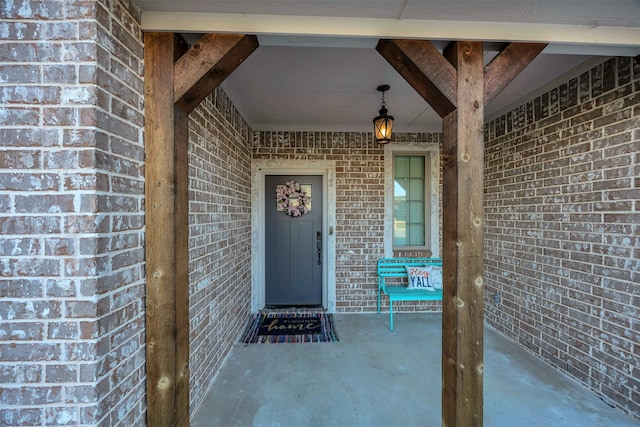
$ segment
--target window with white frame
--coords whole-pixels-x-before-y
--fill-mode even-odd
[[[397,153],[393,155],[393,249],[424,248],[430,246],[430,219],[429,192],[431,188],[429,181],[430,175],[430,166],[428,154]]]
[[[384,162],[385,166],[385,201],[384,254],[388,257],[393,256],[394,250],[422,251],[429,250],[433,257],[439,257],[441,236],[440,195],[441,190],[440,163],[440,147],[438,142],[429,143],[397,142],[385,146]]]

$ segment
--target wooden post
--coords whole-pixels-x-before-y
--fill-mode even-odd
[[[175,46],[175,35],[171,33],[145,33],[145,152],[146,264],[147,289],[146,293],[147,375],[147,426],[176,426],[175,394],[176,382],[176,311],[175,288],[176,269],[175,176],[174,133],[173,69]]]
[[[443,119],[443,185],[446,190],[443,197],[443,269],[444,273],[442,358],[443,374],[443,425],[460,427],[481,426],[483,422],[483,255],[483,176],[484,134],[483,129],[484,111],[483,44],[479,42],[455,42],[445,54],[457,70],[457,109]]]
[[[415,40],[380,40],[376,48],[385,58],[432,107],[443,119],[443,270],[444,274],[442,358],[443,391],[442,404],[443,425],[465,427],[483,425],[483,239],[484,105],[489,102],[513,80],[547,45],[515,43],[510,44],[483,69],[483,44],[479,42],[454,42],[441,55],[429,41]]]
[[[176,329],[176,426],[189,426],[189,383],[190,376],[189,365],[189,337],[190,333],[189,320],[189,252],[188,248],[189,234],[189,208],[188,171],[189,167],[188,154],[189,133],[188,128],[188,114],[176,108],[175,113],[175,184],[176,188],[174,225],[176,232],[175,242],[176,246],[176,272],[175,287],[176,315],[175,319]]]
[[[183,38],[171,33],[145,33],[145,188],[147,309],[147,426],[189,426],[189,262],[188,239],[189,235],[188,184],[188,114],[209,94],[249,55],[259,46],[255,36],[233,35],[206,35],[189,50]]]

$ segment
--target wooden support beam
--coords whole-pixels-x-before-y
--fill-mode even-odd
[[[174,83],[175,87],[174,100],[178,106],[186,112],[190,112],[245,60],[258,46],[257,36],[226,34],[209,34],[204,36],[193,45],[191,49],[176,62],[174,70]]]
[[[445,189],[443,200],[443,269],[444,273],[442,358],[443,378],[443,425],[460,427],[481,426],[483,422],[483,288],[482,283],[483,255],[482,251],[483,237],[484,100],[483,67],[483,44],[479,42],[458,42],[447,52],[457,71],[457,109],[443,120],[443,185]]]
[[[511,82],[544,48],[544,44],[511,44],[483,70],[483,44],[479,42],[452,42],[440,55],[430,42],[414,40],[379,40],[377,50],[443,118],[443,269],[444,273],[442,358],[443,392],[443,425],[465,427],[483,425],[483,252],[484,106]]]
[[[144,62],[145,96],[145,169],[146,237],[145,248],[147,285],[146,289],[147,389],[147,426],[176,426],[175,390],[176,386],[176,309],[175,290],[176,268],[175,188],[173,69],[176,40],[173,33],[146,33]]]
[[[484,99],[483,44],[479,42],[455,42],[445,49],[446,59],[428,41],[381,41],[377,44],[381,53],[432,106],[443,118],[443,185],[445,189],[443,200],[443,269],[444,273],[442,359],[443,393],[442,409],[443,425],[460,427],[481,426],[483,421],[483,311],[482,288],[483,188],[483,141]],[[437,88],[436,92],[430,89],[423,95],[424,88]],[[426,63],[437,64],[436,70]],[[411,72],[402,72],[412,67]]]
[[[175,352],[176,356],[176,395],[175,400],[176,426],[182,427],[189,426],[189,398],[190,384],[189,357],[190,353],[189,346],[189,250],[188,246],[189,238],[189,190],[188,186],[189,178],[188,146],[189,140],[188,113],[174,106],[174,166],[175,198],[174,202],[175,258],[176,344]],[[188,45],[182,37],[177,36],[174,57],[174,63],[188,51]]]
[[[182,38],[172,33],[145,33],[145,188],[147,307],[147,426],[189,426],[189,254],[188,247],[189,227],[188,214],[188,143],[189,139],[188,114],[258,46],[256,36],[207,35],[190,50]]]
[[[175,276],[175,290],[176,312],[175,322],[176,328],[176,346],[175,350],[176,358],[175,362],[176,366],[176,426],[189,426],[189,393],[190,387],[189,354],[189,334],[190,330],[189,319],[189,214],[189,191],[188,184],[189,180],[188,171],[189,167],[188,156],[189,134],[187,113],[175,107],[175,145],[174,150],[175,166],[175,202],[174,215],[176,269]]]
[[[519,75],[544,49],[548,45],[544,43],[510,43],[507,47],[498,54],[485,68],[484,87],[485,85],[485,105],[487,105]]]
[[[430,41],[422,40],[387,40],[381,39],[378,43],[376,49],[404,78],[431,106],[442,118],[455,110],[456,93],[457,89],[455,77],[456,73],[454,67],[444,58]]]

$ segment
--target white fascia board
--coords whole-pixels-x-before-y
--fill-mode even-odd
[[[464,40],[555,43],[585,45],[640,46],[640,27],[615,27],[522,23],[507,23],[460,21],[399,20],[391,19],[347,18],[306,16],[255,15],[233,14],[163,12],[142,12],[142,31],[165,31],[185,33],[228,33],[251,34],[323,36],[392,38],[409,38],[435,40]]]

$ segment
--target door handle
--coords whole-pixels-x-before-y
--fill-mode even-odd
[[[316,234],[317,243],[316,246],[317,246],[318,262],[317,260],[318,265],[321,265],[322,261],[322,236],[320,231],[319,230]]]

